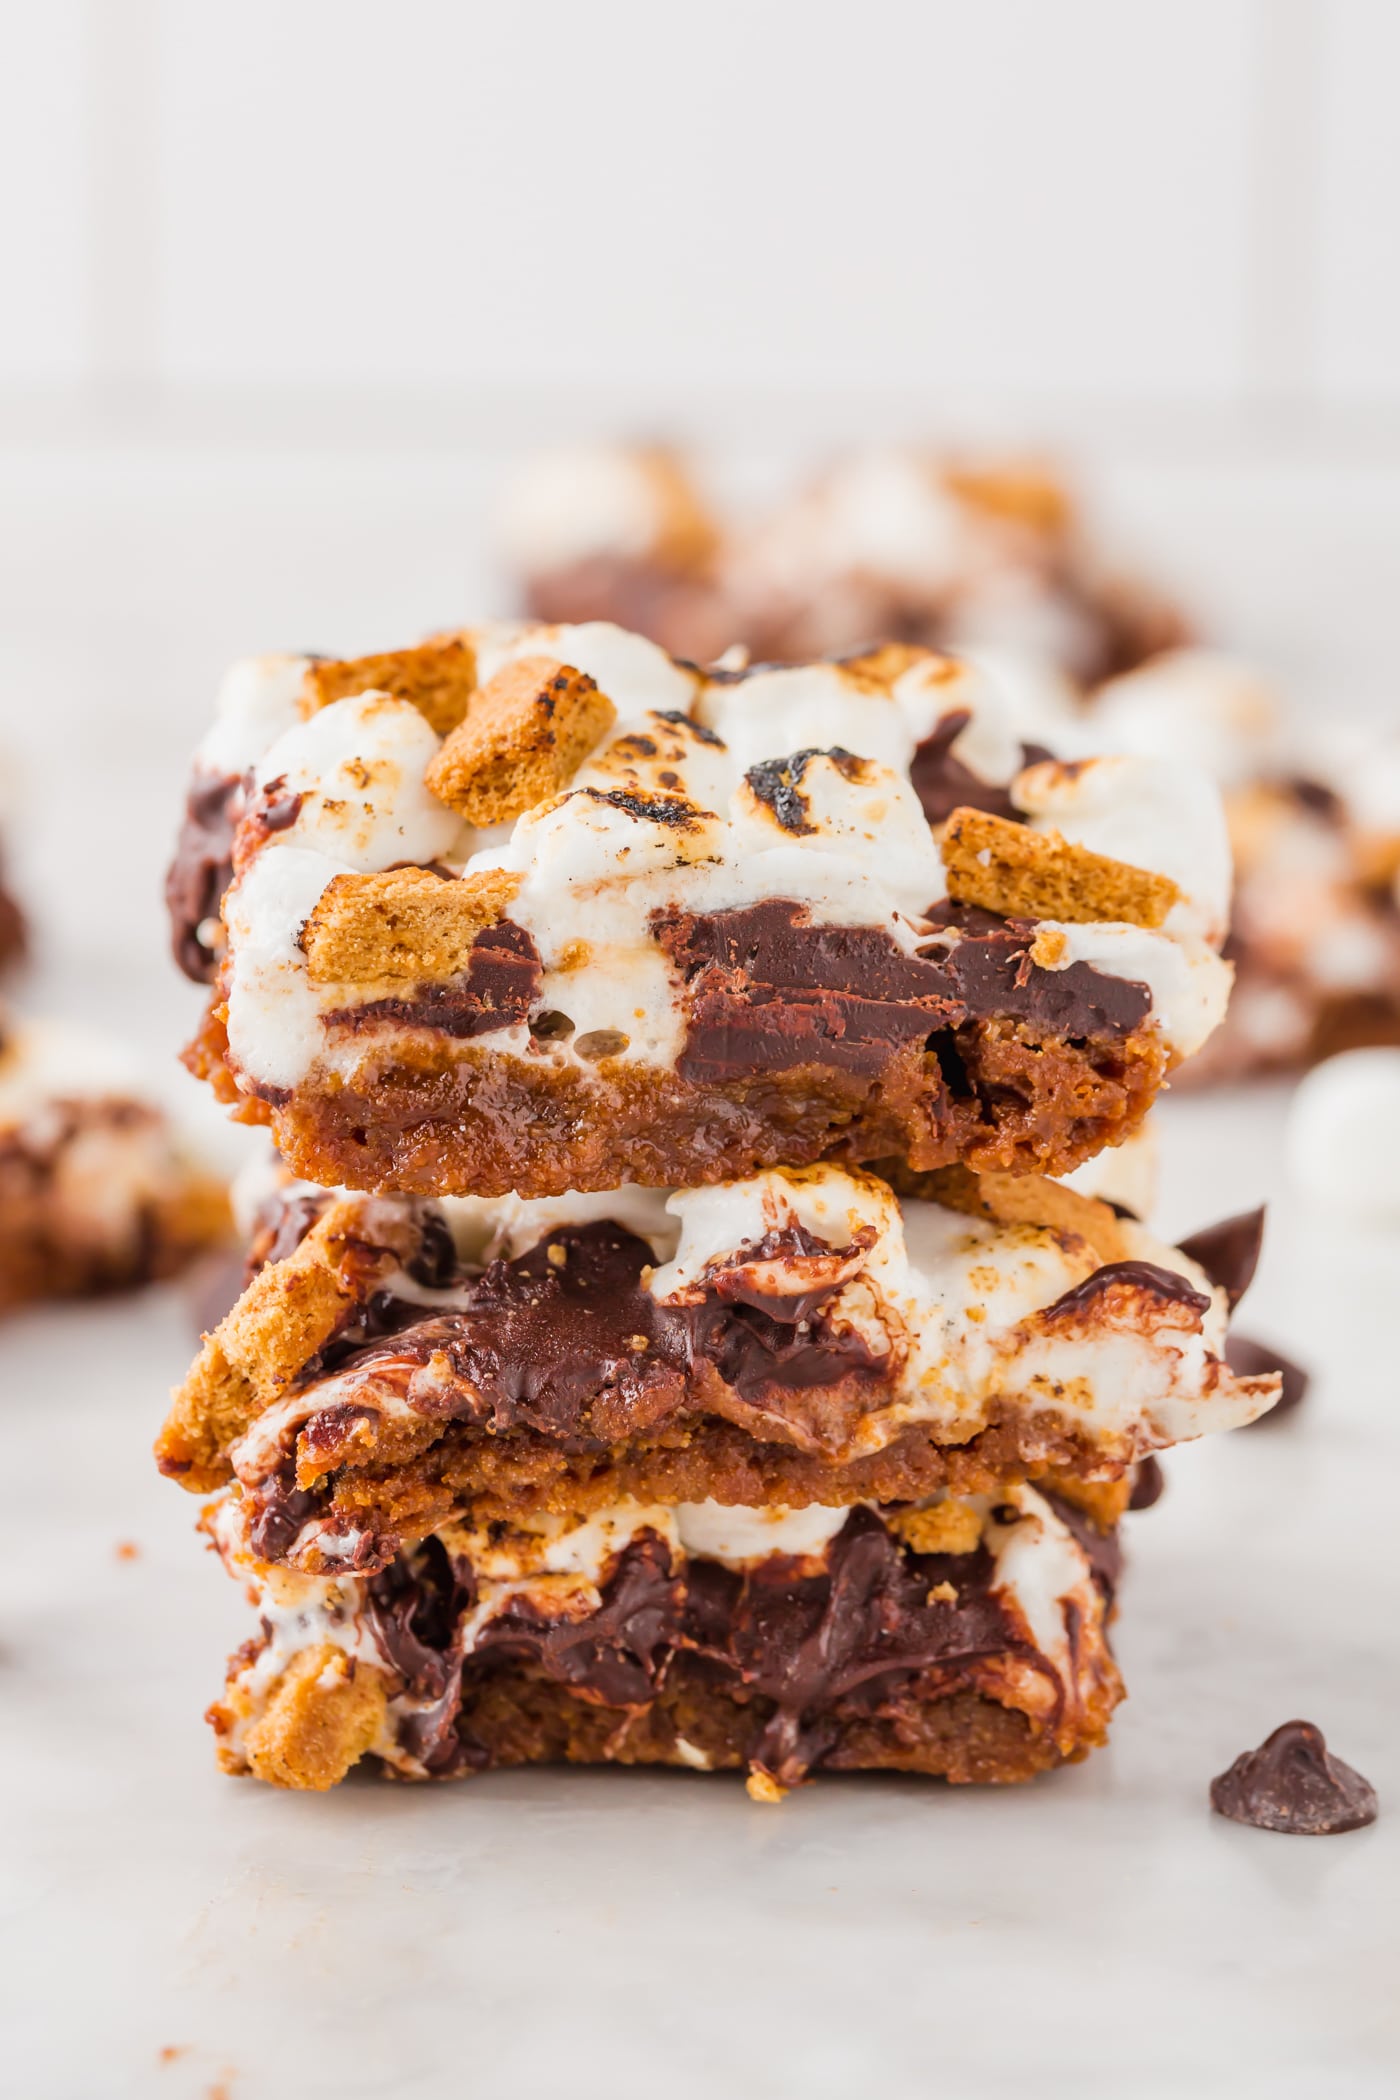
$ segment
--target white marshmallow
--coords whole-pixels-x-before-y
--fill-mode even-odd
[[[424,785],[424,772],[441,743],[420,712],[410,702],[372,691],[325,706],[279,738],[265,753],[255,776],[260,790],[279,782],[276,794],[302,795],[295,821],[275,835],[280,844],[317,850],[358,871],[380,871],[400,862],[429,863],[447,855],[461,833],[460,819]]]
[[[273,741],[300,721],[299,702],[310,657],[293,654],[274,654],[243,659],[233,664],[225,675],[216,698],[215,720],[198,747],[197,770],[219,777],[241,776]]]
[[[502,548],[508,563],[527,574],[541,574],[601,555],[630,559],[645,557],[663,536],[667,522],[666,490],[649,458],[623,446],[577,447],[532,459],[516,476],[509,491],[502,520]]]

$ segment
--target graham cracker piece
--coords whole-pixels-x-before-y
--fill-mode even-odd
[[[422,868],[407,866],[376,873],[339,875],[329,883],[304,926],[302,936],[309,980],[313,986],[346,985],[361,989],[447,981],[466,972],[476,937],[504,917],[520,885],[520,876],[492,868],[453,879]]]
[[[263,1713],[244,1730],[242,1747],[247,1763],[257,1778],[282,1787],[322,1791],[335,1786],[375,1742],[383,1725],[387,1704],[386,1677],[377,1667],[360,1662],[327,1642],[299,1653],[274,1685]]]
[[[476,689],[476,657],[471,644],[460,636],[442,637],[412,648],[353,659],[316,662],[308,668],[303,685],[303,712],[308,715],[339,700],[370,691],[382,691],[413,704],[437,734],[446,737],[463,721]]]
[[[1134,1484],[1132,1470],[1128,1469],[1117,1479],[1101,1481],[1086,1480],[1073,1475],[1049,1472],[1034,1483],[1040,1489],[1049,1491],[1083,1512],[1101,1533],[1108,1533],[1128,1511]]]
[[[980,810],[962,807],[953,810],[942,832],[941,847],[950,897],[956,902],[980,907],[1007,917],[1058,920],[1070,923],[1115,921],[1157,930],[1182,894],[1171,878],[1090,851],[1052,832],[1044,833]]]
[[[375,1217],[371,1242],[369,1213],[364,1199],[348,1198],[332,1203],[292,1254],[260,1271],[203,1346],[184,1383],[177,1389],[154,1449],[158,1467],[192,1492],[209,1492],[231,1477],[227,1450],[264,1408],[272,1404],[386,1273],[415,1250],[418,1229],[410,1213],[397,1220],[383,1207]]]
[[[973,1505],[950,1497],[924,1507],[915,1507],[891,1513],[886,1518],[887,1524],[911,1551],[921,1554],[937,1553],[966,1554],[976,1550],[982,1538],[983,1516]]]
[[[1129,1258],[1120,1222],[1109,1204],[1076,1191],[1051,1178],[995,1171],[978,1173],[960,1164],[900,1178],[900,1191],[914,1194],[953,1210],[1007,1224],[1025,1224],[1082,1238],[1105,1264]]]
[[[1043,534],[1064,534],[1073,522],[1073,503],[1068,491],[1053,470],[1032,460],[989,465],[950,465],[943,470],[943,482],[952,494],[972,509],[997,520],[1026,527]]]
[[[426,770],[425,781],[431,791],[473,825],[481,827],[511,821],[563,789],[616,718],[616,709],[590,676],[572,666],[544,656],[523,658],[504,666],[476,695],[469,716],[454,730]]]

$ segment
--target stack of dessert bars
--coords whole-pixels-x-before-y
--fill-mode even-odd
[[[212,991],[188,1061],[244,1121],[269,1125],[277,1150],[250,1202],[247,1284],[180,1387],[157,1445],[161,1470],[207,1501],[200,1522],[257,1615],[211,1713],[224,1768],[290,1787],[328,1788],[362,1759],[407,1780],[552,1760],[735,1769],[767,1801],[819,1771],[887,1768],[963,1781],[1018,1781],[1099,1745],[1123,1688],[1108,1644],[1121,1513],[1149,1497],[1155,1451],[1263,1414],[1278,1384],[1227,1367],[1224,1329],[1257,1254],[1259,1219],[1235,1219],[1173,1249],[1075,1171],[1133,1135],[1171,1071],[1202,1045],[1226,1009],[1229,855],[1217,790],[1185,765],[1126,757],[1065,762],[1020,742],[984,673],[912,645],[789,667],[695,666],[614,625],[480,627],[358,662],[277,656],[237,666],[199,754],[169,891],[178,956]]]

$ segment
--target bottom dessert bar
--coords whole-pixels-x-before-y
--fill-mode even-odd
[[[582,1519],[552,1516],[443,1529],[371,1576],[313,1577],[257,1561],[247,1545],[242,1506],[230,1496],[208,1506],[203,1525],[260,1612],[261,1632],[232,1657],[224,1696],[210,1711],[225,1769],[293,1788],[328,1789],[364,1757],[401,1779],[449,1778],[535,1762],[670,1764],[700,1770],[747,1769],[750,1793],[769,1799],[817,1771],[892,1769],[964,1782],[1014,1782],[1083,1755],[1100,1743],[1123,1689],[1106,1639],[1118,1558],[1116,1538],[1070,1501],[1019,1484],[986,1496],[886,1507],[786,1511],[627,1502]]]

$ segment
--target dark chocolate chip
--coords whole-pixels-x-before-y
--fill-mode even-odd
[[[1211,1781],[1211,1807],[1220,1815],[1256,1828],[1301,1835],[1337,1834],[1367,1826],[1378,1818],[1378,1804],[1374,1789],[1358,1772],[1328,1752],[1323,1734],[1314,1724],[1294,1719],[1275,1730],[1258,1749],[1240,1754],[1228,1771]]]
[[[1160,1500],[1166,1485],[1166,1476],[1158,1458],[1150,1455],[1138,1463],[1133,1481],[1128,1506],[1131,1511],[1140,1511],[1152,1507]]]
[[[1228,1337],[1225,1354],[1228,1366],[1239,1377],[1253,1377],[1279,1371],[1282,1377],[1282,1394],[1275,1407],[1246,1427],[1257,1427],[1260,1422],[1267,1424],[1295,1409],[1305,1397],[1311,1383],[1310,1374],[1295,1362],[1269,1346],[1241,1334],[1232,1334]]]
[[[1203,1268],[1213,1285],[1225,1291],[1232,1311],[1239,1303],[1255,1274],[1262,1244],[1265,1210],[1262,1206],[1254,1210],[1232,1216],[1181,1241],[1179,1250]]]

